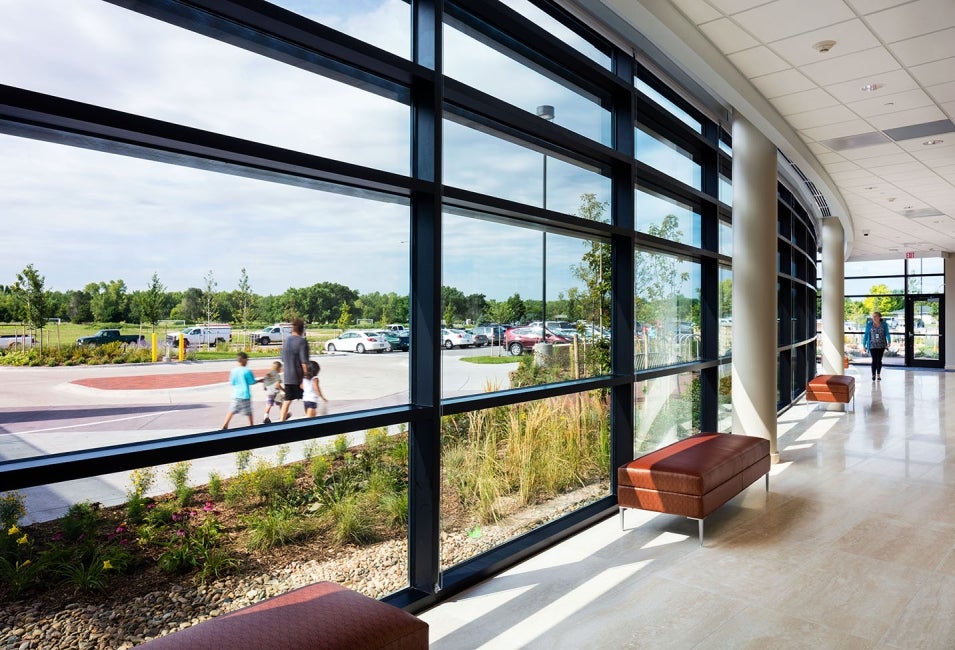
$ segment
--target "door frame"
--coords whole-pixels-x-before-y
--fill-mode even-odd
[[[904,332],[905,342],[905,363],[907,367],[944,368],[945,363],[944,330],[945,325],[944,320],[945,309],[944,302],[944,295],[936,294],[906,294],[904,306],[905,318],[905,328]],[[914,305],[916,301],[929,302],[938,302],[939,306],[938,327],[939,355],[938,359],[915,358],[914,353],[915,322],[914,315]]]

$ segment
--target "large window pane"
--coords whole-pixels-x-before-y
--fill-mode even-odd
[[[445,569],[477,555],[609,494],[609,406],[602,391],[593,391],[444,417],[442,426],[441,511],[441,568]]]
[[[910,275],[919,274],[940,274],[944,273],[944,258],[915,258],[913,259],[907,259],[907,271]]]
[[[702,133],[702,125],[699,120],[692,117],[687,112],[665,97],[642,80],[636,79],[635,81],[637,89],[646,95],[660,106],[689,126],[697,133]]]
[[[444,182],[449,185],[536,206],[546,205],[548,209],[609,223],[610,179],[597,171],[550,156],[482,131],[475,130],[447,119],[444,122]],[[587,194],[594,195],[596,202],[604,206],[603,210],[588,210]],[[546,169],[546,194],[544,179]]]
[[[905,268],[905,259],[891,259],[889,260],[846,262],[844,272],[846,277],[877,276],[903,275]]]
[[[493,346],[481,347],[450,332],[442,336],[443,393],[448,397],[609,373],[609,290],[611,278],[609,245],[598,242],[491,221],[476,212],[445,213],[443,232],[442,312],[447,328],[465,329],[472,325],[501,326],[504,330]],[[541,320],[547,320],[546,342],[542,336]],[[537,348],[542,341],[550,347]],[[546,288],[546,301],[541,300]]]
[[[410,27],[411,23],[409,3],[402,0],[365,0],[361,2],[311,2],[304,0],[270,0],[275,4],[305,16],[317,22],[369,43],[406,59],[410,57],[411,49]]]
[[[553,106],[555,123],[603,144],[610,145],[610,112],[601,105],[599,99],[558,79],[498,44],[489,45],[476,39],[484,37],[476,33],[466,34],[446,23],[444,31],[444,73],[451,77],[513,105],[535,114],[538,106],[545,105]]]
[[[645,163],[683,183],[700,190],[701,184],[702,167],[694,160],[692,154],[669,140],[640,128],[635,129],[636,158],[640,161]]]
[[[917,293],[928,294],[937,293],[941,294],[944,293],[944,276],[935,276],[928,275],[924,276],[910,276],[908,280],[908,291],[911,293]]]
[[[602,66],[609,69],[611,64],[610,56],[606,53],[597,49],[594,45],[566,26],[527,0],[501,0],[503,4],[509,6],[526,18],[532,20],[535,24]]]
[[[719,254],[731,256],[733,255],[733,226],[730,224],[720,220],[719,225]]]
[[[142,15],[105,2],[86,0],[64,3],[53,0],[8,3],[4,10],[4,29],[0,41],[0,83],[11,85],[184,125],[399,173],[408,174],[410,157],[409,106]]]
[[[700,359],[700,297],[701,273],[699,264],[667,255],[642,251],[636,253],[635,308],[638,335],[635,348],[635,369],[639,370]]]
[[[660,194],[647,192],[639,189],[635,192],[636,200],[636,227],[637,231],[677,242],[684,243],[697,247],[701,246],[701,216],[697,210],[690,206]]]
[[[731,269],[719,268],[719,287],[718,354],[725,357],[731,353],[732,343],[733,317],[733,304],[732,281],[733,273]]]
[[[27,512],[19,523],[26,538],[19,560],[34,567],[27,588],[47,597],[62,593],[65,569],[73,569],[70,588],[99,583],[107,593],[115,585],[122,585],[125,598],[141,597],[157,589],[156,576],[166,576],[165,586],[227,581],[234,571],[267,571],[253,562],[267,557],[270,589],[244,589],[227,600],[196,600],[183,612],[176,606],[165,607],[163,621],[169,631],[212,616],[300,587],[322,576],[377,599],[408,586],[408,437],[403,426],[347,433],[337,437],[260,448],[177,463],[112,473],[18,491]],[[123,613],[127,645],[133,645],[133,635],[154,625],[155,609],[144,606],[138,626],[131,610]],[[355,572],[354,567],[366,566],[373,556],[375,571]],[[121,632],[108,638],[110,647],[120,647]],[[309,571],[302,570],[301,558],[309,558]],[[78,568],[89,582],[76,581]],[[91,587],[81,597],[96,599]],[[35,522],[52,522],[43,527],[30,527]]]
[[[732,367],[729,363],[719,366],[718,408],[717,423],[718,431],[726,433],[732,433],[733,412],[732,395]]]
[[[367,326],[408,321],[409,267],[409,217],[407,205],[351,196],[0,135],[0,175],[8,189],[0,194],[0,211],[14,223],[35,225],[18,229],[18,245],[9,247],[1,263],[3,283],[10,284],[31,263],[42,276],[60,326],[46,332],[65,367],[59,381],[33,390],[9,418],[0,456],[55,453],[100,444],[218,430],[232,398],[227,382],[236,350],[247,349],[254,376],[262,376],[280,356],[281,344],[257,345],[251,334],[298,315],[306,321],[312,359],[320,359],[320,380],[330,414],[407,401],[408,371],[406,352],[378,354],[322,353],[325,342],[364,319]],[[150,335],[154,327],[142,303],[155,278],[159,282],[158,356],[176,360],[179,349],[166,346],[166,333],[211,320],[232,325],[232,340],[216,350],[229,352],[226,363],[112,365],[94,371],[88,364],[111,362],[108,349],[76,346],[76,338],[111,324],[126,333]],[[28,416],[52,393],[59,415],[43,424]],[[266,394],[257,386],[251,395],[255,424],[262,423]],[[126,422],[116,414],[141,412],[150,416]],[[301,401],[290,409],[296,419],[303,415]],[[187,349],[187,360],[198,360],[195,348]],[[129,392],[141,380],[150,389]],[[248,423],[237,415],[232,427]],[[0,300],[0,310],[13,304]],[[16,320],[9,310],[3,320]]]
[[[902,293],[904,289],[904,277],[898,277],[864,278],[855,279],[847,277],[845,281],[845,295],[881,295],[893,293]]]
[[[635,413],[634,452],[639,455],[659,448],[698,432],[700,424],[700,373],[692,372],[635,382],[634,387]]]

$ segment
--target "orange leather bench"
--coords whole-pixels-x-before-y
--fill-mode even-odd
[[[632,508],[654,511],[697,519],[699,523],[699,540],[703,543],[703,519],[742,491],[761,476],[766,475],[766,489],[769,490],[768,474],[771,465],[769,440],[758,437],[720,433],[699,433],[642,456],[618,468],[618,485],[617,492],[622,526],[625,509]]]
[[[429,643],[429,625],[415,616],[398,608],[330,582],[319,582],[260,602],[147,642],[138,647],[153,650],[350,650],[356,649],[427,650]]]
[[[818,375],[807,384],[805,397],[807,401],[842,403],[848,404],[851,400],[854,406],[854,400],[855,378],[847,375]]]

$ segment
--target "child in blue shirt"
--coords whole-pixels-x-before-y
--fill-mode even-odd
[[[228,428],[232,416],[236,414],[248,416],[250,426],[254,425],[251,404],[251,395],[250,386],[257,382],[251,370],[247,368],[248,357],[245,352],[238,352],[237,357],[238,366],[231,371],[229,381],[233,388],[233,396],[230,410],[221,428],[224,430]]]

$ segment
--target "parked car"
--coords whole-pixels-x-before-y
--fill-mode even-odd
[[[205,325],[198,325],[186,328],[180,332],[176,332],[167,334],[166,339],[167,344],[173,346],[178,346],[180,338],[184,339],[186,347],[206,344],[212,347],[219,343],[224,343],[232,341],[232,329],[230,324],[207,324]]]
[[[459,329],[441,328],[441,340],[440,344],[446,349],[451,349],[455,347],[470,347],[473,343],[473,338],[468,332]]]
[[[484,335],[488,340],[491,345],[499,345],[503,340],[504,333],[508,327],[496,324],[477,326],[471,330],[473,336],[480,335]]]
[[[385,337],[392,351],[408,351],[410,346],[410,336],[407,330],[396,331],[388,330],[381,330],[378,333]]]
[[[349,351],[362,354],[369,350],[378,353],[390,349],[390,345],[383,335],[373,330],[346,330],[337,337],[325,342],[325,350],[329,352],[342,351]]]
[[[97,346],[115,342],[119,342],[125,344],[131,344],[146,345],[146,340],[143,335],[135,334],[122,334],[119,329],[101,329],[93,335],[80,337],[76,340],[78,345]]]
[[[512,356],[519,356],[525,351],[532,350],[535,344],[542,342],[542,327],[517,327],[509,329],[505,332],[504,340],[504,344]],[[558,335],[547,329],[545,342],[554,344],[571,343],[573,339],[563,336]]]
[[[490,340],[486,334],[476,332],[474,329],[467,330],[467,332],[471,335],[474,347],[482,347],[486,346],[490,344]]]

